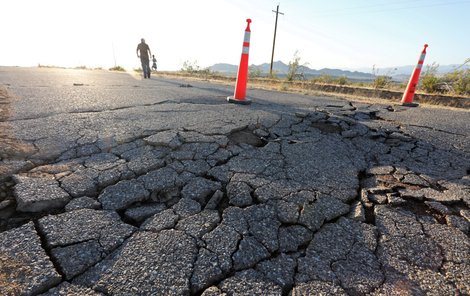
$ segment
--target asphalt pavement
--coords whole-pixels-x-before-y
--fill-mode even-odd
[[[0,295],[373,295],[469,295],[470,289],[470,111],[421,105],[414,109],[393,104],[355,102],[339,97],[320,97],[248,88],[251,105],[228,104],[225,97],[233,94],[233,86],[201,81],[178,80],[156,75],[146,80],[136,74],[67,69],[0,67]]]

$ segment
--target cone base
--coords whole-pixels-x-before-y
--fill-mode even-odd
[[[416,107],[420,105],[417,103],[402,103],[402,106],[409,107]]]
[[[227,97],[227,101],[230,103],[238,104],[247,105],[251,104],[251,100],[247,99],[242,100],[236,99],[232,96],[228,96],[230,97]]]

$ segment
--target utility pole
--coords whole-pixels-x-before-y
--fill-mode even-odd
[[[278,3],[276,11],[273,10],[276,14],[275,24],[274,35],[273,41],[272,54],[270,68],[270,77],[272,78],[273,63],[274,55],[275,46],[276,36],[277,28],[278,16],[279,14],[284,15],[284,13],[280,12],[279,11],[279,5]]]

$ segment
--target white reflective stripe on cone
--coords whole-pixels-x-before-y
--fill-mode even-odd
[[[250,38],[251,32],[245,32],[244,41],[245,42],[249,42],[250,40]]]

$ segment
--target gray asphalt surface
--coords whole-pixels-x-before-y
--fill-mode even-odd
[[[102,71],[0,67],[0,150],[0,295],[185,295],[467,295],[470,291],[470,111],[422,106],[416,108],[348,101],[341,98],[308,96],[263,90],[249,89],[247,94],[254,102],[248,106],[228,104],[225,98],[233,93],[233,87],[200,81],[185,81],[155,76],[145,80],[135,75]]]

